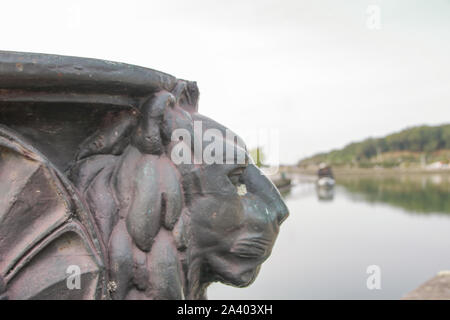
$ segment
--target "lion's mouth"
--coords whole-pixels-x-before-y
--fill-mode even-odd
[[[250,259],[259,259],[264,258],[270,254],[271,241],[264,238],[259,238],[251,237],[249,238],[241,239],[236,242],[231,249],[230,252],[235,255],[241,258]]]

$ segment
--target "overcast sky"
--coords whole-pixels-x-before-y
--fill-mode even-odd
[[[295,163],[302,157],[334,148],[371,136],[381,136],[413,125],[450,123],[450,0],[369,0],[215,1],[206,0],[172,1],[8,1],[0,0],[1,50],[40,52],[106,59],[140,65],[169,73],[179,78],[197,81],[201,92],[200,111],[240,133],[254,146],[254,133],[258,130],[270,130],[279,134],[279,158],[282,163]],[[380,9],[379,24],[367,22],[376,20],[370,5],[375,5]],[[277,150],[276,145],[266,149]]]

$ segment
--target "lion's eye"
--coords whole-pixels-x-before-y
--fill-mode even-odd
[[[243,182],[242,179],[242,175],[245,169],[246,168],[240,167],[231,171],[228,175],[229,178],[233,185],[237,186]]]

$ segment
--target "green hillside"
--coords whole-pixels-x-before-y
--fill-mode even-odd
[[[421,126],[409,128],[382,138],[369,138],[359,142],[351,143],[341,149],[325,153],[321,153],[299,161],[299,166],[303,166],[325,162],[331,165],[340,166],[375,167],[373,166],[390,167],[416,165],[438,161],[448,163],[450,159],[450,124],[436,126]]]

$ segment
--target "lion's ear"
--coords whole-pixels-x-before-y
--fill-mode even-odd
[[[140,107],[140,115],[139,122],[133,135],[132,140],[133,145],[139,149],[142,153],[159,155],[164,152],[164,146],[170,142],[170,136],[172,128],[172,121],[168,116],[175,106],[176,100],[174,96],[169,92],[165,91],[161,91],[154,94],[143,102]]]

